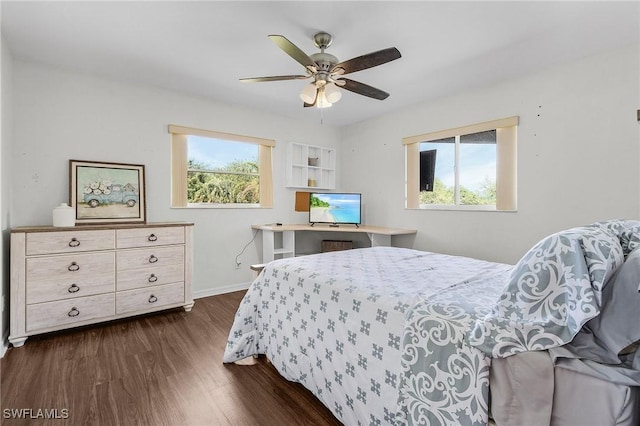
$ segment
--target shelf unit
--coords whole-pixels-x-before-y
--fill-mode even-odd
[[[272,260],[290,257],[295,257],[295,233],[292,231],[279,232],[281,233],[273,232],[263,232],[263,262],[273,261]]]
[[[288,145],[287,166],[287,187],[314,189],[335,189],[336,185],[336,149],[309,145],[298,143],[291,143]]]

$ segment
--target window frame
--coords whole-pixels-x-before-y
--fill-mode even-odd
[[[273,182],[272,149],[275,145],[275,140],[233,134],[215,131],[199,129],[175,125],[169,125],[168,130],[171,136],[171,208],[273,208]],[[260,192],[260,201],[256,204],[232,203],[189,203],[187,197],[188,175],[188,136],[198,136],[228,141],[255,144],[259,146],[258,153]]]
[[[402,143],[405,147],[405,208],[423,210],[452,210],[485,211],[517,211],[517,127],[519,123],[519,116],[505,118],[496,120],[402,138]],[[477,133],[496,129],[496,205],[462,205],[458,204],[442,205],[419,205],[420,157],[420,142],[430,142],[453,137],[457,139],[462,135]],[[456,174],[458,174],[459,161],[456,149]]]

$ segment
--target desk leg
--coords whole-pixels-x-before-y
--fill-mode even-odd
[[[295,256],[295,231],[282,231],[283,245],[283,257],[291,257]]]
[[[270,262],[274,260],[274,232],[269,230],[263,230],[262,232],[263,244],[263,248],[262,263],[266,263]]]

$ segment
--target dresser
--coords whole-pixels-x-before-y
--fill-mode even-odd
[[[20,227],[11,230],[11,247],[10,342],[16,347],[23,345],[28,336],[172,308],[183,307],[188,313],[193,305],[191,278],[192,274],[193,223],[148,223],[144,224],[90,225],[64,228],[56,227]]]

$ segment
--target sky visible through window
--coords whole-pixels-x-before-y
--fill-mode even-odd
[[[496,181],[496,144],[465,144],[461,144],[460,163],[460,184],[468,189],[472,191],[481,190],[483,183],[487,180],[492,181]],[[439,179],[447,186],[453,187],[455,178],[454,164],[455,154],[455,147],[454,143],[424,142],[420,144],[420,151],[436,149],[437,151],[436,157],[435,178]]]
[[[257,162],[259,146],[255,144],[238,142],[195,136],[188,136],[188,159],[204,165],[208,168],[214,170],[222,168],[235,161],[246,161]]]

